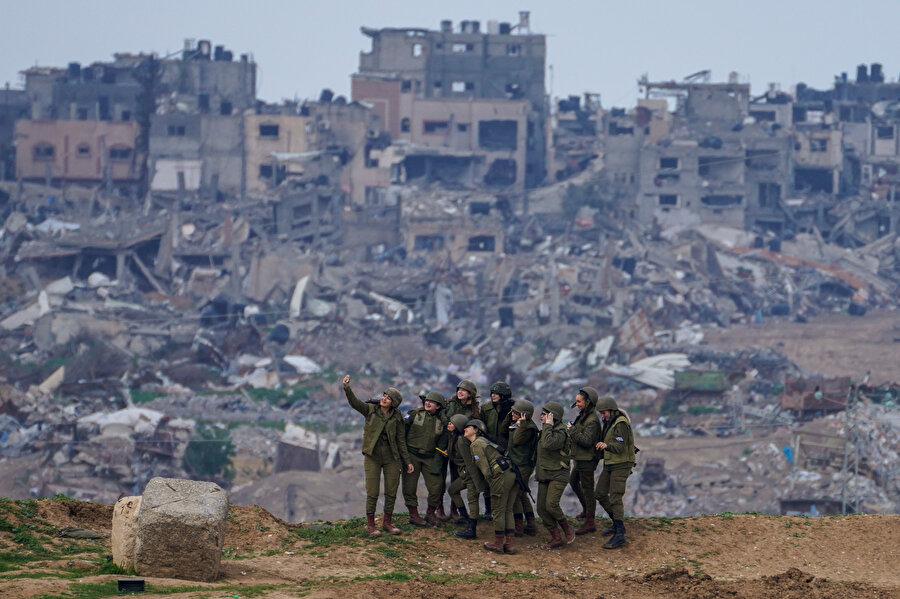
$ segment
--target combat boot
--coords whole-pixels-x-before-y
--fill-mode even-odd
[[[533,513],[525,513],[525,524],[523,532],[527,535],[532,537],[537,535],[537,528],[534,515]]]
[[[426,511],[425,522],[431,525],[436,526],[440,525],[440,521],[438,519],[436,515],[436,508],[432,506],[429,506]]]
[[[589,515],[586,516],[583,524],[575,532],[576,535],[581,535],[596,532],[596,527],[595,520],[594,516]]]
[[[515,549],[514,544],[515,535],[514,531],[506,530],[505,541],[503,545],[503,552],[506,554],[516,554],[517,550]]]
[[[566,544],[570,544],[574,541],[575,537],[575,532],[569,523],[567,519],[564,518],[558,522],[560,526],[565,537]]]
[[[614,549],[620,547],[626,543],[624,522],[621,520],[614,520],[614,526],[615,530],[614,535],[602,546],[607,549]]]
[[[602,531],[601,534],[603,536],[609,536],[615,534],[615,526],[614,522],[611,522],[610,526]]]
[[[465,527],[468,526],[469,520],[470,520],[468,512],[465,507],[461,507],[456,518],[455,522],[457,526]]]
[[[524,517],[520,514],[514,514],[514,526],[515,524],[514,533],[514,537],[522,537],[524,534]]]
[[[495,536],[493,544],[487,542],[483,544],[484,548],[489,551],[499,553],[504,553],[505,534],[503,531],[499,532],[495,532]]]
[[[427,526],[428,523],[421,517],[416,506],[408,506],[409,514],[409,523],[412,525],[422,527]]]
[[[367,514],[367,526],[366,526],[368,534],[372,536],[378,536],[382,533],[377,529],[375,521],[375,514]]]
[[[584,505],[584,502],[579,499],[579,502],[582,507],[581,511],[573,517],[577,518],[575,519],[581,519],[586,517],[586,509]]]
[[[565,545],[565,543],[561,536],[559,528],[556,527],[549,530],[551,537],[550,542],[545,544],[541,546],[541,548],[547,550],[559,548]]]
[[[459,523],[460,517],[457,506],[451,500],[450,509],[450,519],[455,523]]]
[[[383,517],[382,528],[385,531],[392,534],[398,534],[401,532],[399,528],[392,526],[392,513],[385,512]]]
[[[477,537],[477,520],[469,518],[467,521],[467,525],[465,529],[456,532],[455,535],[460,538],[469,539],[473,539]]]
[[[489,494],[485,493],[484,496],[484,501],[485,509],[483,517],[487,520],[492,520],[492,513],[491,498]]]
[[[443,502],[437,508],[436,516],[439,522],[447,522],[450,518],[445,512]]]

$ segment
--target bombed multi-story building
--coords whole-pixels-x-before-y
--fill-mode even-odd
[[[783,201],[791,190],[793,141],[790,133],[775,123],[752,116],[749,84],[738,83],[733,76],[728,83],[710,83],[704,80],[657,82],[641,81],[649,97],[674,97],[676,106],[669,132],[657,139],[649,139],[641,146],[639,163],[638,218],[646,222],[656,221],[665,224],[713,223],[743,228],[763,227],[781,231],[790,217]]]
[[[396,169],[401,178],[435,180],[449,186],[484,186],[500,190],[517,192],[543,183],[546,175],[546,133],[548,110],[544,81],[545,57],[545,35],[531,33],[528,12],[521,12],[518,24],[489,21],[483,30],[480,21],[461,21],[456,28],[451,21],[442,21],[440,29],[405,28],[361,29],[372,41],[372,50],[360,54],[359,70],[352,76],[352,98],[372,105],[393,139],[410,142]]]

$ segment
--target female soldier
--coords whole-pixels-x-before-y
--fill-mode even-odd
[[[485,486],[482,475],[474,465],[471,454],[470,441],[463,436],[465,426],[469,419],[462,414],[454,414],[446,426],[451,433],[447,449],[449,463],[453,464],[458,475],[452,482],[448,490],[451,500],[451,511],[458,511],[459,517],[458,524],[465,526],[464,530],[457,531],[456,536],[461,538],[474,539],[477,535],[477,523],[479,515],[479,506],[478,502],[480,490]],[[462,496],[464,489],[467,493],[469,512],[466,508]]]
[[[569,484],[582,505],[582,512],[578,517],[584,517],[584,524],[574,532],[578,535],[595,532],[596,502],[594,492],[594,472],[599,461],[599,455],[595,445],[599,441],[600,421],[595,410],[598,394],[597,390],[592,387],[583,387],[577,392],[573,406],[581,411],[573,422],[568,425],[568,431],[572,444],[574,465]]]
[[[536,449],[538,441],[539,431],[533,420],[534,406],[529,400],[519,399],[513,403],[509,417],[504,421],[508,435],[507,447],[511,458],[518,468],[524,482],[528,485],[535,466]],[[537,532],[534,515],[534,509],[528,494],[522,491],[516,485],[514,489],[515,497],[513,509],[515,528],[515,536],[526,534],[530,536],[535,536]]]
[[[610,516],[613,522],[612,526],[603,531],[603,535],[613,535],[602,547],[609,549],[614,549],[626,544],[624,521],[624,506],[622,500],[626,490],[626,482],[635,464],[636,452],[633,433],[628,415],[620,409],[612,397],[606,396],[598,399],[597,408],[603,421],[600,440],[595,447],[602,452],[604,463],[603,469],[598,479],[595,492],[597,500]]]
[[[486,437],[486,425],[480,420],[470,420],[466,425],[464,431],[465,438],[470,440],[473,462],[488,482],[490,490],[492,507],[492,520],[495,530],[495,538],[493,543],[484,543],[484,548],[493,552],[514,554],[514,522],[512,509],[514,497],[513,488],[516,483],[515,474],[509,459],[503,456],[501,447]]]
[[[448,398],[446,409],[446,417],[449,418],[457,414],[462,414],[468,419],[480,419],[480,412],[477,397],[477,387],[474,382],[468,379],[459,380],[455,394]],[[453,461],[449,461],[449,469],[451,486],[459,476],[457,468]],[[450,515],[454,522],[460,522],[456,504],[451,501]],[[442,471],[442,476],[446,477],[446,471]],[[460,435],[464,432],[459,428]]]
[[[543,425],[537,449],[536,478],[539,484],[537,503],[538,512],[551,535],[551,541],[541,547],[545,549],[554,549],[570,543],[574,540],[575,534],[560,506],[560,500],[568,482],[570,471],[570,458],[567,450],[568,436],[563,420],[564,412],[562,405],[556,402],[548,402],[542,410],[540,418]],[[559,526],[565,535],[565,541],[561,538]]]
[[[382,474],[385,482],[383,530],[393,534],[401,531],[392,525],[392,516],[401,474],[401,468],[405,467],[407,473],[412,473],[414,468],[408,456],[403,419],[398,409],[403,397],[396,388],[388,387],[376,405],[358,400],[350,386],[351,378],[349,374],[343,378],[343,388],[349,404],[366,418],[364,430],[362,449],[366,482],[366,506],[367,532],[374,537],[381,533],[376,529],[374,515],[380,490]]]

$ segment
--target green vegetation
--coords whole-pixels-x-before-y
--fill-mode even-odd
[[[142,391],[135,389],[130,389],[129,392],[131,399],[134,404],[142,404],[147,403],[161,397],[165,397],[165,394],[161,392],[151,391]]]
[[[359,539],[370,538],[365,529],[365,521],[361,518],[354,518],[349,520],[335,524],[313,524],[306,526],[298,527],[295,531],[299,537],[318,546],[323,546],[355,544]]]

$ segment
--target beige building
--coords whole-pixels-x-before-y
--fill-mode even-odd
[[[15,125],[16,153],[16,177],[27,180],[61,180],[73,182],[98,182],[107,179],[114,182],[131,182],[138,178],[139,160],[135,153],[135,142],[138,132],[138,125],[132,122],[50,120],[20,120]]]

